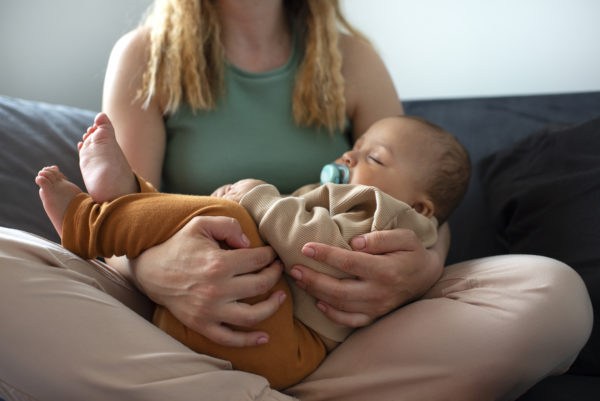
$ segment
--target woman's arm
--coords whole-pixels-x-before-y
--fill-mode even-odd
[[[275,254],[270,247],[224,251],[218,247],[216,240],[226,239],[232,248],[244,248],[239,224],[228,218],[217,219],[204,217],[192,220],[169,240],[144,252],[137,259],[112,258],[108,262],[134,281],[138,287],[154,301],[166,307],[185,325],[220,344],[237,346],[254,345],[263,332],[236,332],[226,329],[222,323],[226,323],[249,327],[273,314],[279,307],[281,294],[275,293],[268,299],[253,305],[238,303],[237,300],[262,294],[272,287],[279,278],[282,270],[280,264],[274,261]],[[145,28],[140,28],[126,35],[117,42],[111,54],[104,83],[103,108],[113,123],[118,141],[132,168],[159,189],[166,141],[166,136],[160,99],[152,99],[146,108],[141,108],[143,100],[136,100],[137,91],[141,86],[143,69],[148,58],[149,35]]]
[[[139,28],[122,37],[113,47],[108,64],[104,83],[103,98],[103,111],[107,114],[115,128],[117,140],[132,168],[156,188],[160,188],[160,180],[166,136],[159,103],[153,98],[147,109],[141,108],[142,102],[136,100],[137,90],[141,87],[144,62],[149,58],[148,47],[148,32],[143,28]],[[139,285],[133,266],[126,257],[114,257],[106,260],[112,265]]]
[[[304,266],[295,266],[290,273],[296,279],[299,286],[321,301],[317,305],[332,321],[351,327],[358,327],[366,325],[381,316],[421,296],[440,278],[449,246],[450,236],[448,224],[440,226],[437,243],[430,249],[423,248],[413,231],[401,229],[386,231],[377,231],[356,237],[350,242],[354,252],[319,243],[307,243],[302,251],[305,255],[357,277],[357,279],[337,279],[314,271]]]
[[[347,114],[352,123],[354,140],[361,135],[376,121],[382,118],[404,114],[402,106],[390,75],[380,57],[371,45],[359,39],[343,34],[340,39],[340,43],[343,59],[342,73],[345,81],[345,91]]]
[[[145,62],[149,57],[149,32],[143,28],[139,28],[122,37],[115,45],[110,56],[104,83],[103,102],[103,108],[113,123],[118,141],[129,163],[138,174],[154,185],[155,188],[160,188],[161,173],[163,164],[166,140],[166,134],[163,119],[162,106],[159,100],[153,98],[149,103],[147,109],[142,107],[143,99],[136,100],[137,92],[142,85],[142,78]]]

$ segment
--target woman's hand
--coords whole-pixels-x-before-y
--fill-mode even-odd
[[[316,272],[305,266],[294,266],[290,273],[297,280],[297,284],[319,300],[317,305],[321,311],[333,321],[349,327],[359,327],[367,325],[379,317],[405,304],[422,296],[441,276],[445,258],[449,245],[449,228],[445,225],[440,228],[440,236],[435,246],[430,249],[425,249],[411,230],[400,229],[374,232],[355,237],[351,242],[352,251],[317,243],[307,243],[302,250],[303,254],[354,276],[357,279],[338,279]]]
[[[137,286],[156,303],[164,306],[185,325],[219,344],[238,347],[256,345],[267,333],[257,331],[249,332],[234,331],[224,324],[230,324],[245,327],[250,327],[272,315],[279,307],[285,296],[282,291],[275,292],[268,299],[252,305],[236,301],[266,293],[278,280],[282,271],[281,263],[275,260],[274,251],[269,247],[223,250],[216,241],[224,241],[232,248],[248,248],[249,242],[242,232],[238,222],[233,218],[204,216],[194,218],[169,240],[146,251],[132,262],[132,270]]]

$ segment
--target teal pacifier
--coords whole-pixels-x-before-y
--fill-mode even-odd
[[[321,171],[320,178],[321,184],[330,183],[343,184],[347,184],[349,181],[349,168],[345,165],[335,163],[331,163],[324,166]]]

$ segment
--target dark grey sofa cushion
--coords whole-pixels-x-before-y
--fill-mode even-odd
[[[510,147],[522,139],[546,129],[558,129],[581,123],[596,117],[600,112],[600,92],[531,96],[456,99],[404,102],[406,113],[424,117],[444,127],[457,136],[470,152],[473,162],[473,174],[468,192],[464,200],[449,220],[452,233],[452,241],[447,263],[452,263],[473,258],[508,252],[507,244],[500,240],[484,198],[483,182],[481,174],[481,160],[493,153]],[[570,374],[547,378],[518,400],[529,401],[562,401],[573,400],[590,401],[600,399],[600,378],[575,373],[582,371],[582,363],[594,345],[590,342]],[[592,290],[592,298],[599,296]]]
[[[448,264],[470,259],[509,252],[506,246],[498,239],[484,200],[479,162],[486,156],[499,150],[510,146],[529,135],[550,127],[559,128],[581,123],[597,116],[600,112],[600,92],[589,93],[525,96],[412,101],[404,103],[406,113],[424,117],[452,132],[470,152],[473,164],[473,172],[468,191],[463,201],[449,219],[452,235],[452,242],[447,261]]]
[[[34,233],[58,242],[59,238],[46,216],[42,206],[34,180],[38,170],[47,165],[58,165],[65,175],[74,182],[83,187],[83,182],[79,171],[76,145],[86,128],[92,124],[96,113],[92,111],[0,96],[0,180],[2,184],[0,199],[0,225],[20,229]]]
[[[495,153],[484,159],[482,163],[482,174],[486,199],[496,231],[510,252],[543,255],[563,261],[575,269],[583,278],[589,291],[594,309],[594,327],[590,339],[570,371],[582,374],[600,376],[600,117],[580,125],[557,131],[548,131],[533,135],[508,148]]]

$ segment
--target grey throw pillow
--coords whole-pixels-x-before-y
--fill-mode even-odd
[[[38,193],[38,188],[34,181],[37,172],[45,165],[57,165],[70,180],[83,187],[83,183],[79,170],[76,144],[88,126],[92,125],[96,112],[88,110],[0,96],[0,226],[15,228],[34,233],[58,242],[59,238],[45,214]]]

